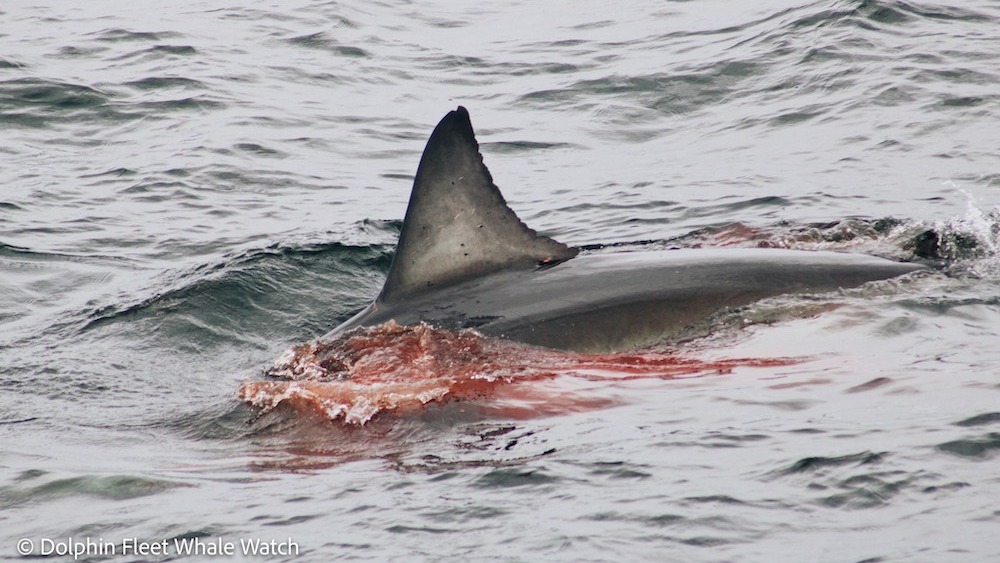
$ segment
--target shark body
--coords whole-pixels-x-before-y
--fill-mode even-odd
[[[467,110],[461,107],[445,116],[431,134],[419,164],[397,248],[385,285],[371,305],[323,337],[328,340],[356,327],[376,325],[392,320],[404,325],[424,322],[445,329],[473,328],[487,335],[558,349],[591,352],[617,351],[650,344],[680,331],[721,310],[788,293],[827,292],[901,275],[923,267],[859,254],[771,249],[698,249],[633,252],[586,253],[539,234],[526,226],[510,209],[483,162]]]

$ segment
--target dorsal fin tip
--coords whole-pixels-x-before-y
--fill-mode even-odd
[[[529,269],[541,264],[560,262],[574,257],[579,250],[537,233],[525,225],[509,207],[483,162],[467,110],[461,105],[441,119],[430,136],[419,164],[396,252],[389,274],[378,300],[384,302],[405,298],[434,287],[440,287],[505,270]]]

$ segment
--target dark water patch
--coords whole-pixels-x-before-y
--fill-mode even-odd
[[[149,203],[157,203],[172,202],[177,205],[187,201],[198,201],[202,199],[193,190],[194,186],[185,182],[173,181],[160,181],[152,179],[147,179],[118,190],[118,194],[124,196],[133,201]]]
[[[174,32],[142,32],[132,31],[122,28],[111,28],[91,34],[96,36],[97,41],[112,42],[119,42],[160,41],[180,37],[181,34]]]
[[[96,57],[96,56],[109,50],[107,47],[90,47],[62,46],[57,52],[57,57],[72,59],[80,59]]]
[[[686,497],[682,500],[686,504],[695,504],[699,505],[704,504],[741,505],[749,504],[744,501],[728,495],[709,495],[705,496]]]
[[[191,176],[193,172],[189,169],[181,168],[174,168],[163,171],[163,173],[169,176],[177,177],[182,178],[187,178]]]
[[[21,424],[38,421],[38,417],[26,417],[28,418],[14,419],[0,419],[0,425],[8,425]]]
[[[643,517],[639,521],[647,525],[655,527],[661,527],[674,525],[678,523],[686,521],[688,519],[676,514],[664,513],[666,514],[660,514]]]
[[[461,475],[460,473],[452,471],[442,473],[438,474],[429,479],[433,482],[437,482],[446,481],[460,477]]]
[[[457,529],[439,528],[424,526],[393,525],[386,529],[388,532],[398,534],[419,533],[442,534],[447,534],[460,532],[461,530]]]
[[[713,447],[735,447],[743,445],[745,443],[750,444],[770,439],[770,436],[762,434],[730,434],[719,432],[710,432],[706,437],[706,441],[715,439],[715,443],[710,445]]]
[[[894,2],[891,4],[883,1],[873,0],[860,0],[851,15],[859,19],[881,24],[899,24],[911,22],[915,19],[905,2]]]
[[[991,413],[986,413],[967,418],[955,423],[956,426],[965,427],[971,427],[997,423],[1000,423],[1000,412],[989,412]]]
[[[559,49],[584,46],[589,44],[589,41],[581,39],[562,39],[554,41],[541,43],[530,43],[526,45],[527,50],[534,52],[545,49],[547,47]]]
[[[265,526],[287,526],[294,525],[310,521],[322,516],[318,514],[312,515],[302,515],[286,518],[280,518],[265,516],[253,518],[252,520],[261,521],[261,524]]]
[[[415,176],[411,174],[387,173],[383,173],[379,175],[379,177],[388,179],[397,180],[402,180],[407,182],[411,182],[414,180]]]
[[[130,177],[134,176],[138,173],[134,170],[122,167],[120,167],[100,172],[80,175],[80,178],[102,178],[106,177],[115,178]]]
[[[444,81],[448,84],[461,85],[475,85],[480,81],[483,74],[493,75],[495,71],[492,62],[480,57],[456,55],[437,52],[432,55],[419,57],[417,60],[422,64],[435,69],[448,69],[452,75],[445,75]]]
[[[102,263],[109,262],[120,265],[124,262],[119,256],[91,254],[84,255],[69,253],[34,250],[30,248],[7,244],[0,242],[0,256],[14,258],[28,262],[63,262],[86,263]],[[17,264],[6,263],[4,267],[13,267]],[[39,230],[38,232],[46,233],[51,231]]]
[[[570,64],[563,62],[543,62],[539,63],[501,63],[493,65],[491,68],[483,72],[483,74],[490,75],[529,76],[552,74],[560,75],[573,73],[581,71],[588,67],[575,64]]]
[[[188,78],[173,76],[152,76],[138,80],[127,82],[124,85],[145,91],[177,88],[182,89],[207,89],[203,83],[197,80]]]
[[[639,480],[647,479],[654,476],[650,473],[634,467],[630,463],[618,461],[619,462],[598,462],[590,465],[588,472],[591,475],[610,478],[610,479]]]
[[[268,148],[255,143],[239,143],[234,146],[235,149],[258,156],[275,158],[279,158],[287,156],[286,154],[280,151]]]
[[[324,67],[285,67],[277,66],[271,68],[275,73],[281,75],[287,81],[292,81],[299,83],[318,85],[326,87],[335,87],[340,88],[361,83],[370,83],[374,80],[376,75],[351,75],[338,67],[336,73],[320,70]]]
[[[37,479],[46,475],[50,472],[38,469],[29,469],[21,472],[18,476],[14,478],[14,482],[22,482]]]
[[[834,486],[844,491],[818,499],[819,504],[831,508],[864,509],[875,508],[889,503],[891,499],[907,489],[913,488],[922,477],[921,475],[910,475],[900,471],[867,474],[852,476],[837,482]],[[814,483],[812,488],[821,490],[826,487]]]
[[[453,523],[459,523],[471,520],[491,520],[496,519],[508,514],[507,510],[486,506],[457,506],[452,508],[422,512],[421,516],[436,522]]]
[[[0,82],[0,108],[4,113],[24,108],[59,111],[69,111],[96,107],[108,104],[112,95],[84,85],[52,81],[36,78],[21,78]]]
[[[701,83],[707,83],[710,87],[710,92],[715,92],[718,96],[718,100],[722,100],[724,95],[739,89],[737,86],[749,79],[764,74],[767,67],[762,63],[739,60],[730,60],[715,63],[706,69],[707,78],[696,82]]]
[[[972,23],[990,23],[994,21],[991,17],[962,6],[952,6],[920,4],[904,1],[900,2],[883,0],[855,0],[857,4],[854,13],[859,16],[881,23],[895,24],[900,23],[910,23],[922,19],[944,21],[958,21]]]
[[[583,515],[581,518],[585,520],[599,522],[637,522],[657,528],[672,526],[689,522],[688,518],[677,514],[667,513],[652,515],[638,515],[613,511],[606,511]]]
[[[189,45],[158,45],[151,48],[148,52],[170,55],[189,56],[197,54],[198,50],[194,47]]]
[[[112,122],[133,120],[148,117],[139,113],[124,111],[126,105],[116,100],[116,95],[88,86],[33,78],[23,78],[0,82],[0,124],[33,128],[42,128],[54,125],[68,125],[72,123],[90,123],[99,124],[103,127]],[[77,142],[84,147],[95,143],[86,139],[81,140],[75,137],[59,139],[63,143]]]
[[[782,127],[797,124],[811,120],[822,115],[827,111],[825,107],[821,106],[811,106],[811,108],[800,109],[778,115],[768,120],[769,125],[775,127]]]
[[[987,100],[982,97],[974,96],[959,96],[957,97],[947,97],[939,102],[942,107],[953,107],[960,108],[973,107],[981,105]]]
[[[745,539],[729,535],[747,527],[730,518],[722,517],[691,518],[672,513],[650,514],[635,514],[612,511],[604,511],[581,516],[583,520],[595,522],[611,522],[627,524],[634,524],[657,530],[673,529],[678,530],[686,530],[703,527],[719,531],[724,535],[708,535],[704,534],[688,535],[658,535],[655,539],[700,548],[710,548],[745,542]]]
[[[428,26],[441,29],[457,29],[469,26],[471,22],[465,20],[444,18],[430,15],[424,12],[420,12],[418,13],[412,14],[412,17],[421,20]]]
[[[12,486],[0,487],[0,506],[9,506],[23,503],[82,496],[111,500],[126,500],[154,495],[180,487],[190,487],[188,484],[166,480],[126,475],[98,476],[84,476],[61,479],[27,488]]]
[[[732,402],[740,405],[763,406],[782,411],[794,412],[807,410],[816,403],[812,401],[799,400],[777,401],[761,401],[737,400]]]
[[[858,466],[876,464],[884,460],[885,454],[867,451],[859,453],[833,457],[816,456],[804,458],[799,460],[784,470],[780,470],[780,474],[786,475],[790,474],[823,472],[827,469],[843,466]]]
[[[11,59],[0,57],[0,70],[14,69],[21,70],[27,68],[27,65]]]
[[[164,59],[196,57],[199,53],[195,47],[188,45],[155,45],[155,46],[128,52],[109,59],[117,62],[128,61],[133,63],[137,61],[160,61]]]
[[[844,393],[856,393],[868,391],[881,388],[894,382],[892,379],[887,377],[878,377],[864,383],[848,388]]]
[[[942,493],[946,494],[972,486],[966,482],[952,482],[939,485],[929,485],[922,488],[919,492],[926,494],[937,494]]]
[[[874,105],[881,106],[892,107],[913,102],[918,99],[917,93],[914,88],[909,88],[902,85],[892,85],[883,87],[869,102]]]
[[[589,22],[572,26],[571,29],[576,30],[588,30],[599,29],[613,26],[617,23],[612,20],[601,20],[599,21]]]
[[[992,85],[997,81],[997,74],[985,72],[970,68],[926,68],[919,66],[914,68],[910,78],[914,81],[919,83],[928,82],[942,82],[950,85],[961,84]]]
[[[733,543],[733,540],[725,538],[709,536],[694,536],[696,537],[682,538],[677,539],[680,543],[696,547],[717,547]]]
[[[286,40],[288,44],[313,49],[323,50],[339,56],[351,58],[370,58],[371,54],[367,51],[361,48],[353,46],[343,45],[329,36],[324,32],[317,32],[315,33],[299,36]]]
[[[936,450],[972,460],[981,461],[992,459],[1000,448],[1000,433],[991,432],[981,437],[956,440],[943,443],[936,446]]]
[[[161,112],[178,111],[208,111],[222,109],[228,105],[218,100],[211,99],[206,96],[190,96],[187,97],[169,100],[147,101],[140,102],[128,105],[131,108],[136,109],[149,116],[154,116]]]
[[[498,468],[487,473],[478,478],[475,483],[477,487],[493,489],[524,487],[534,487],[556,483],[561,480],[557,477],[550,475],[539,469],[505,468]]]

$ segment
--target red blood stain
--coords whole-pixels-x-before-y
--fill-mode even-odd
[[[484,412],[510,418],[524,418],[600,408],[616,404],[608,397],[585,397],[572,392],[572,388],[599,382],[654,378],[668,379],[730,372],[737,367],[766,367],[794,365],[798,360],[788,358],[700,360],[671,353],[648,351],[601,354],[562,352],[484,336],[472,330],[451,331],[425,325],[402,326],[391,322],[379,326],[361,328],[330,342],[316,341],[291,348],[268,372],[271,380],[245,382],[238,391],[240,398],[265,413],[283,406],[351,424],[363,424],[379,413],[405,414],[431,403],[451,400],[476,401]]]

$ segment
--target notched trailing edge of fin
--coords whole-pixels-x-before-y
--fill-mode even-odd
[[[378,301],[389,302],[412,296],[420,292],[468,280],[499,271],[525,269],[562,262],[576,256],[578,250],[536,232],[525,225],[509,207],[483,161],[467,110],[460,106],[442,119],[431,134],[420,160],[394,259]]]

